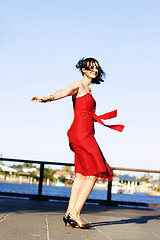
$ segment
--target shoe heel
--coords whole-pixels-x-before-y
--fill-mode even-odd
[[[63,220],[65,224],[65,227],[67,227],[67,225],[68,221],[66,216],[63,216]]]
[[[66,228],[67,226],[67,219],[65,215],[63,217],[63,221]]]

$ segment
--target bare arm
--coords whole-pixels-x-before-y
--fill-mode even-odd
[[[38,102],[43,102],[54,101],[65,97],[74,95],[78,92],[80,84],[78,80],[77,82],[75,82],[71,84],[67,87],[64,89],[59,90],[57,91],[53,94],[48,97],[44,97],[34,96],[31,100],[31,101]]]

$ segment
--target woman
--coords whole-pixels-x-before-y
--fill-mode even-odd
[[[124,127],[123,125],[105,125],[101,119],[108,119],[116,117],[117,112],[116,110],[106,114],[98,116],[95,113],[96,103],[92,95],[91,90],[91,83],[98,84],[102,83],[104,78],[105,74],[101,67],[96,59],[92,58],[83,58],[77,63],[76,68],[78,68],[82,74],[82,79],[73,83],[65,89],[59,90],[53,94],[48,97],[40,97],[36,96],[32,98],[32,101],[45,103],[49,101],[54,101],[68,96],[72,96],[74,111],[74,119],[72,124],[68,132],[69,142],[71,150],[75,152],[75,180],[73,185],[69,203],[67,211],[63,218],[66,226],[68,222],[72,227],[77,227],[84,228],[85,226],[80,216],[80,213],[86,200],[91,192],[98,177],[104,180],[108,178],[109,182],[112,180],[113,174],[109,166],[105,160],[101,151],[94,137],[94,120],[106,126],[115,130],[122,131]]]

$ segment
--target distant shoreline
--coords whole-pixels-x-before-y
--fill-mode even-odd
[[[160,192],[155,191],[147,193],[147,195],[154,196],[160,196]]]

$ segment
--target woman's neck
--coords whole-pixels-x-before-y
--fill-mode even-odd
[[[92,78],[89,78],[85,75],[84,75],[81,81],[82,81],[82,82],[87,88],[91,88],[90,87],[92,81]]]

